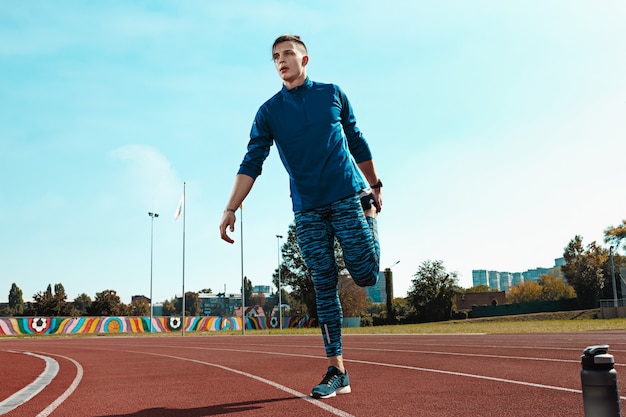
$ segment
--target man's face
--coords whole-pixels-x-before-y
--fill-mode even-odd
[[[283,42],[276,45],[273,52],[273,59],[277,71],[282,80],[288,85],[300,79],[304,79],[306,76],[305,67],[308,62],[308,57],[304,52],[302,47],[294,42],[289,41],[287,42]]]

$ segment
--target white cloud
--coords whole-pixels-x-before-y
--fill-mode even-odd
[[[146,145],[132,144],[117,148],[110,153],[111,157],[125,163],[125,172],[121,178],[121,183],[127,185],[127,191],[135,202],[149,203],[148,207],[155,206],[174,206],[178,195],[181,194],[183,181],[178,176],[168,159],[153,147]]]

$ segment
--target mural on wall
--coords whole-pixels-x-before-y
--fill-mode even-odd
[[[77,317],[73,318],[59,317],[17,317],[15,318],[0,318],[0,335],[71,334],[133,333],[150,333],[150,319],[146,317]],[[242,330],[241,317],[209,317],[185,317],[185,331],[209,331]],[[177,332],[182,330],[182,317],[152,317],[152,332],[157,333]],[[246,317],[246,329],[270,329],[279,327],[278,319],[274,317]],[[284,328],[301,328],[314,327],[316,323],[315,319],[294,317],[285,317]]]

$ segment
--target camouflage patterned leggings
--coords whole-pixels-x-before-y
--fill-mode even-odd
[[[338,269],[334,253],[334,241],[336,237],[342,249],[346,266],[354,281],[361,286],[371,286],[376,284],[378,278],[380,253],[376,219],[364,216],[358,195],[337,201],[321,208],[295,212],[296,233],[303,258],[311,272],[316,291],[316,299],[318,318],[322,333],[327,357],[342,355],[342,341],[341,330],[343,318],[338,293]]]

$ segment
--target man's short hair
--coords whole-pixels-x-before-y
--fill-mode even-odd
[[[286,34],[279,36],[274,42],[272,48],[272,55],[273,53],[275,48],[279,43],[286,42],[293,42],[302,47],[305,53],[308,53],[307,48],[303,41],[301,40],[300,36],[291,34]]]

